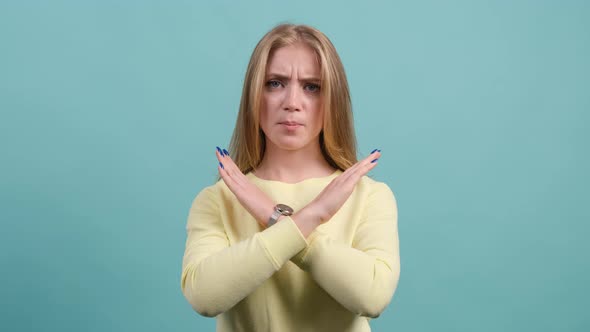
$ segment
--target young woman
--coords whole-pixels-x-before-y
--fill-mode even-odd
[[[365,176],[377,163],[382,151],[375,149],[364,160],[357,161],[350,96],[343,66],[333,45],[323,33],[309,26],[282,24],[269,31],[256,46],[247,69],[238,118],[229,151],[217,147],[219,181],[201,191],[193,201],[188,217],[186,247],[183,260],[181,286],[184,295],[195,311],[204,316],[217,318],[217,331],[370,331],[368,320],[379,316],[391,300],[399,280],[400,266],[396,200],[388,185]]]

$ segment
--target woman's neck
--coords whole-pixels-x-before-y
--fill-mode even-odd
[[[267,145],[263,159],[259,166],[253,172],[257,177],[268,180],[272,180],[290,183],[295,183],[309,178],[329,176],[336,171],[325,159],[321,152],[319,141],[315,144],[311,144],[298,150],[287,150],[279,148],[271,144]]]

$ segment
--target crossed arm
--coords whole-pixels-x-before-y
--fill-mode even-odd
[[[275,272],[281,268],[288,260],[307,246],[307,242],[292,219],[288,217],[281,218],[276,224],[238,243],[230,244],[219,215],[218,203],[214,198],[213,188],[209,187],[199,193],[193,202],[189,214],[187,225],[187,237],[182,269],[181,286],[184,295],[195,311],[204,316],[213,317],[228,310],[252,292]]]
[[[317,228],[306,240],[291,217],[281,218],[276,224],[239,243],[230,245],[219,215],[219,211],[212,188],[205,189],[194,200],[190,210],[187,225],[187,239],[181,279],[181,287],[184,295],[196,311],[205,316],[213,317],[229,309],[251,293],[289,260],[308,272],[319,285],[345,308],[360,315],[371,317],[379,316],[391,299],[398,282],[400,270],[398,233],[397,228],[397,206],[392,192],[385,184],[376,183],[374,192],[369,195],[362,221],[356,231],[352,245],[338,242]]]

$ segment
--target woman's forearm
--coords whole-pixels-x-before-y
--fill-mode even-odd
[[[367,198],[365,212],[361,218],[362,222],[356,226],[354,236],[351,242],[320,230],[316,231],[307,238],[308,246],[290,260],[310,274],[319,285],[337,301],[352,312],[369,317],[377,317],[384,309],[391,299],[398,283],[400,272],[399,240],[397,224],[397,204],[393,193],[386,184],[378,184]]]
[[[249,238],[229,246],[227,239],[219,232],[214,232],[211,227],[205,234],[201,227],[189,232],[183,264],[181,283],[182,292],[195,311],[204,316],[212,317],[228,310],[252,292],[288,261],[293,256],[307,246],[306,241],[299,233],[298,229],[293,220],[282,220],[271,227]],[[203,218],[199,220],[199,225],[206,225],[209,220]]]
[[[297,262],[300,267],[304,268],[319,285],[337,301],[350,311],[360,315],[374,318],[379,316],[391,299],[398,282],[400,271],[399,253],[397,245],[393,249],[389,245],[381,246],[377,240],[374,248],[361,250],[332,239],[329,235],[321,233],[315,233],[309,248],[304,256],[304,262]],[[389,232],[383,232],[389,236],[389,241],[397,241],[396,234]]]
[[[321,224],[321,219],[319,211],[314,205],[310,204],[292,215],[292,218],[302,234],[307,239],[312,232]]]

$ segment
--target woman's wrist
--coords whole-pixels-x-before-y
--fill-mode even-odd
[[[264,227],[268,227],[268,222],[274,211],[275,204],[271,202],[268,202],[262,205],[264,206],[259,211],[259,217],[257,218],[260,224],[261,223]]]
[[[295,223],[299,228],[306,239],[313,231],[317,227],[322,223],[320,215],[318,210],[313,205],[309,205],[298,211],[291,216]]]

